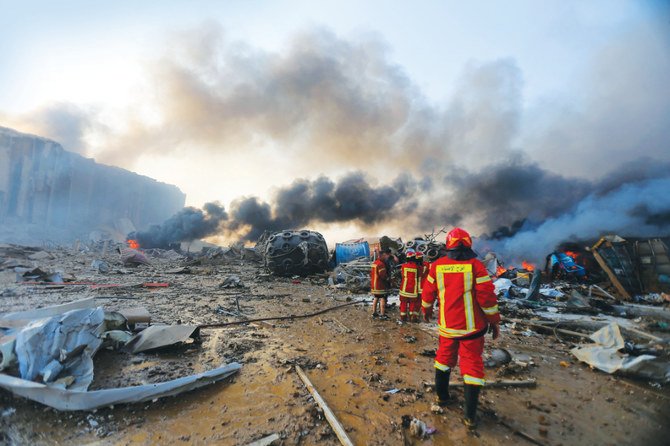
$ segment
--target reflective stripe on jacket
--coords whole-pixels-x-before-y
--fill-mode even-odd
[[[419,265],[413,262],[407,262],[401,265],[401,273],[402,279],[399,292],[400,296],[410,298],[418,298],[418,287],[419,279],[418,277]]]
[[[422,307],[432,307],[436,298],[440,299],[438,321],[440,335],[450,338],[457,338],[465,336],[486,328],[487,323],[497,323],[500,319],[494,286],[484,265],[478,259],[462,260],[454,260],[444,256],[432,263],[422,291]]]

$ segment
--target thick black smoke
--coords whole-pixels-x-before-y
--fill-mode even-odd
[[[523,163],[517,159],[510,162],[489,166],[478,172],[474,173],[463,170],[455,170],[444,178],[444,187],[454,191],[449,202],[444,204],[448,214],[458,214],[462,216],[469,216],[469,221],[474,222],[481,231],[490,231],[501,226],[507,226],[518,220],[540,221],[544,219],[562,214],[570,209],[594,188],[587,180],[566,178],[543,169],[536,164]]]
[[[265,203],[254,197],[241,199],[233,202],[231,209],[231,220],[228,225],[228,229],[235,231],[245,240],[254,240],[265,230],[275,230],[299,228],[311,222],[331,223],[356,221],[364,226],[388,220],[402,207],[412,202],[416,187],[414,181],[406,176],[399,177],[390,185],[376,187],[370,184],[362,173],[356,172],[347,175],[336,183],[324,176],[312,181],[300,179],[286,187],[279,189],[272,204]]]
[[[169,248],[173,244],[203,238],[215,234],[221,230],[221,225],[228,217],[223,206],[217,203],[206,203],[202,210],[191,207],[187,207],[164,222],[160,225],[155,225],[144,231],[130,233],[127,238],[137,240],[142,248]]]
[[[384,224],[400,234],[413,235],[439,227],[464,226],[474,234],[485,234],[481,238],[491,240],[490,246],[527,258],[532,258],[529,250],[540,247],[539,255],[568,239],[590,239],[605,231],[628,231],[631,235],[650,234],[664,235],[670,233],[670,196],[661,189],[670,182],[670,163],[662,163],[649,159],[642,159],[631,165],[623,166],[605,180],[590,181],[564,177],[545,170],[536,165],[515,160],[488,167],[476,173],[459,170],[451,171],[438,186],[403,174],[388,185],[373,186],[361,172],[350,173],[336,182],[323,176],[313,180],[298,179],[288,186],[279,188],[271,201],[267,202],[257,197],[245,197],[232,201],[229,216],[220,205],[208,203],[202,211],[188,207],[161,225],[135,235],[143,247],[165,247],[171,243],[220,234],[243,240],[255,240],[266,230],[298,229],[313,224],[354,222],[363,227]],[[602,209],[607,204],[611,209]]]

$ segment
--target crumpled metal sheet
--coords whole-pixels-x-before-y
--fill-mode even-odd
[[[16,312],[0,315],[0,327],[12,326],[14,325],[4,325],[10,321],[31,321],[37,319],[45,318],[59,315],[72,310],[96,307],[95,298],[91,296],[91,298],[84,299],[59,305],[51,306],[43,308]]]
[[[209,371],[164,382],[144,385],[92,391],[84,391],[70,390],[25,380],[0,373],[0,386],[16,395],[24,397],[59,410],[67,411],[78,410],[91,410],[112,405],[127,403],[137,403],[174,395],[202,387],[223,379],[239,371],[242,366],[238,363],[231,363]]]
[[[670,363],[663,361],[652,355],[645,355],[633,356],[619,352],[624,346],[624,340],[616,323],[612,323],[591,334],[590,338],[596,343],[575,347],[570,352],[579,360],[607,373],[621,372],[626,374],[667,383],[670,382]]]
[[[105,315],[102,307],[69,311],[61,315],[34,320],[20,330],[16,335],[15,349],[21,377],[26,380],[35,381],[40,377],[46,382],[54,381],[59,375],[63,377],[72,376],[74,380],[69,388],[76,390],[86,390],[93,379],[93,356],[102,344],[101,336],[105,329]]]
[[[136,353],[167,346],[186,341],[193,336],[198,328],[196,325],[152,325],[136,335],[126,345],[127,352]]]
[[[10,367],[14,364],[16,360],[16,356],[14,352],[15,341],[16,335],[9,335],[7,336],[0,334],[0,371]]]

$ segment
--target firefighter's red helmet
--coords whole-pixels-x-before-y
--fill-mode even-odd
[[[411,250],[408,250],[405,254],[406,259],[409,260],[414,259],[416,254],[415,255],[415,251]]]
[[[423,254],[421,251],[417,251],[415,255],[416,259],[418,260],[422,260],[424,255]]]
[[[446,247],[448,250],[455,249],[460,246],[467,248],[472,248],[472,240],[468,232],[460,228],[455,228],[447,234],[446,241]]]

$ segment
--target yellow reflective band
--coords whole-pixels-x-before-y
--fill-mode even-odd
[[[429,275],[426,279],[428,282],[432,284],[435,283],[435,279],[431,276]]]
[[[496,306],[486,308],[482,307],[482,311],[487,315],[494,315],[498,313],[499,311],[498,305],[494,305]]]
[[[400,315],[403,316],[407,314],[406,312],[400,312]]]
[[[468,331],[472,331],[475,329],[475,325],[473,303],[473,297],[471,292],[472,286],[472,272],[468,272],[464,274],[464,306],[466,318],[466,327]]]
[[[479,284],[487,282],[492,280],[491,279],[490,276],[487,275],[487,276],[478,277],[476,280],[476,283]]]
[[[475,332],[477,330],[473,330],[469,331],[467,330],[453,329],[447,328],[441,325],[438,329],[440,336],[450,338],[461,337]]]
[[[467,273],[472,271],[472,264],[450,264],[448,265],[438,265],[436,268],[436,273]]]
[[[400,296],[408,298],[417,298],[417,293],[414,293],[401,291],[399,293]]]
[[[463,380],[465,384],[475,385],[484,386],[486,382],[485,379],[481,378],[476,378],[466,374],[464,375],[463,376]]]
[[[433,303],[429,303],[425,301],[422,301],[422,307],[427,308],[431,308],[433,307]]]
[[[440,370],[443,371],[449,371],[450,369],[450,367],[446,365],[442,364],[437,361],[435,361],[434,366],[435,368]]]

